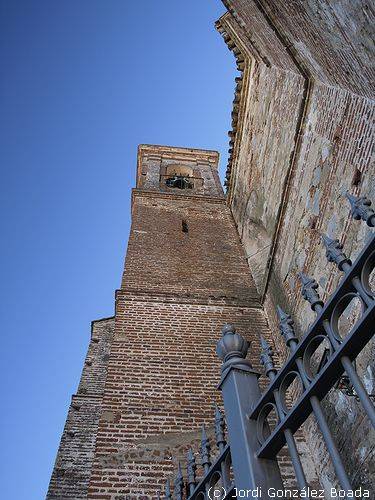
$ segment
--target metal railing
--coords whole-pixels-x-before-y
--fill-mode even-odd
[[[232,464],[231,459],[230,447],[225,438],[225,420],[220,410],[216,405],[215,414],[215,438],[218,454],[213,460],[211,457],[211,444],[206,432],[205,426],[202,427],[200,453],[203,478],[199,481],[196,474],[197,466],[195,456],[193,451],[190,447],[187,457],[187,468],[186,481],[184,481],[181,465],[179,462],[177,474],[172,487],[168,479],[166,483],[165,494],[164,499],[172,499],[172,488],[175,500],[181,500],[185,498],[191,499],[204,500],[209,492],[213,487],[220,488],[227,493],[221,496],[222,499],[227,498],[232,498],[234,487],[231,477],[232,473],[231,468]]]
[[[375,328],[375,292],[371,285],[372,273],[375,267],[375,236],[373,233],[354,263],[343,253],[343,248],[339,241],[322,236],[328,261],[336,264],[345,275],[325,305],[319,296],[317,282],[301,272],[302,295],[316,314],[316,319],[302,338],[298,340],[291,316],[277,306],[280,331],[289,350],[289,357],[278,372],[275,367],[271,348],[265,339],[261,337],[261,361],[270,384],[265,392],[261,394],[258,381],[259,375],[246,358],[250,344],[230,325],[224,325],[222,336],[217,345],[217,353],[223,361],[221,381],[219,388],[222,392],[230,445],[224,441],[224,419],[217,408],[215,420],[215,431],[219,454],[214,463],[210,462],[210,446],[205,431],[202,435],[201,459],[204,475],[197,485],[195,473],[196,466],[193,451],[189,452],[186,488],[180,466],[174,486],[175,500],[189,499],[234,498],[235,487],[239,490],[264,491],[262,498],[269,498],[266,492],[270,488],[282,490],[284,486],[276,457],[282,448],[287,445],[299,489],[308,491],[308,485],[295,440],[295,434],[310,415],[314,415],[334,467],[341,488],[346,493],[354,491],[321,406],[321,401],[333,387],[337,385],[343,375],[375,428],[375,407],[353,365],[356,358],[373,336]],[[365,221],[369,227],[375,227],[375,214],[368,199],[347,194],[351,207],[351,213],[354,219]],[[355,300],[360,304],[361,315],[344,337],[340,328],[340,317]],[[168,481],[164,498],[171,499],[172,495]],[[276,415],[276,423],[272,431],[269,422],[271,415]],[[295,387],[297,382],[301,389],[297,397]],[[291,405],[289,394],[295,395]],[[320,351],[320,362],[315,361]],[[233,467],[233,480],[229,475]]]

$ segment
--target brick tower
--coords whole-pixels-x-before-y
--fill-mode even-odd
[[[138,150],[137,185],[132,194],[132,223],[121,287],[116,294],[115,317],[93,322],[91,341],[77,394],[73,396],[53,473],[47,498],[132,499],[152,499],[175,467],[171,457],[183,459],[188,446],[198,449],[200,428],[204,422],[211,424],[215,399],[220,403],[220,396],[216,389],[220,364],[214,350],[223,323],[231,322],[250,340],[266,329],[264,317],[230,210],[226,204],[217,171],[218,153],[214,151],[159,146],[143,145]]]

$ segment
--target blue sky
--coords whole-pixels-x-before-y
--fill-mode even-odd
[[[235,60],[214,28],[214,21],[225,12],[220,0],[140,0],[133,2],[122,0],[32,0],[0,0],[0,106],[0,161],[2,172],[1,215],[2,254],[1,305],[2,340],[1,359],[2,407],[1,414],[1,498],[12,500],[44,499],[71,396],[76,390],[90,336],[90,321],[114,314],[114,290],[119,287],[130,222],[130,192],[135,183],[137,144],[145,143],[215,149],[222,153],[221,172],[225,170],[235,73]]]

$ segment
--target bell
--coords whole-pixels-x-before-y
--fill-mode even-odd
[[[176,176],[167,179],[165,184],[169,187],[181,189],[185,189],[189,188],[190,189],[193,187],[192,184],[187,177],[174,175]]]

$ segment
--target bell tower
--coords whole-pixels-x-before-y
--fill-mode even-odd
[[[223,196],[223,191],[220,182],[217,170],[219,157],[218,153],[214,151],[206,151],[194,149],[144,145],[138,147],[137,189],[146,189],[157,190],[166,193],[177,193],[180,189],[180,194],[195,195],[218,196]]]
[[[200,297],[200,300],[215,299],[219,297],[243,298],[256,295],[252,285],[245,260],[230,212],[227,208],[217,169],[219,154],[215,151],[159,146],[141,145],[138,150],[137,185],[132,194],[132,222],[122,283],[122,293],[136,290],[145,293],[156,292],[185,294],[190,297]],[[241,257],[237,263],[233,265],[234,253],[241,252]],[[244,287],[244,282],[248,282],[248,287]]]
[[[217,171],[219,156],[215,151],[163,146],[140,145],[138,151],[136,188],[132,191],[132,223],[120,289],[116,293],[115,317],[105,330],[104,325],[95,327],[89,350],[91,362],[85,364],[81,380],[88,380],[85,394],[81,396],[79,410],[71,408],[56,463],[70,463],[70,474],[63,474],[55,467],[49,498],[71,497],[65,493],[74,487],[74,498],[105,499],[155,499],[165,480],[176,466],[171,457],[179,458],[184,466],[189,447],[198,452],[201,425],[211,421],[215,401],[221,403],[217,388],[220,366],[215,350],[217,337],[224,323],[234,323],[238,331],[250,339],[267,329],[256,291],[230,210],[227,206]],[[85,430],[71,437],[72,419]],[[86,446],[86,453],[75,466],[81,447]],[[82,462],[86,475],[82,478]]]

